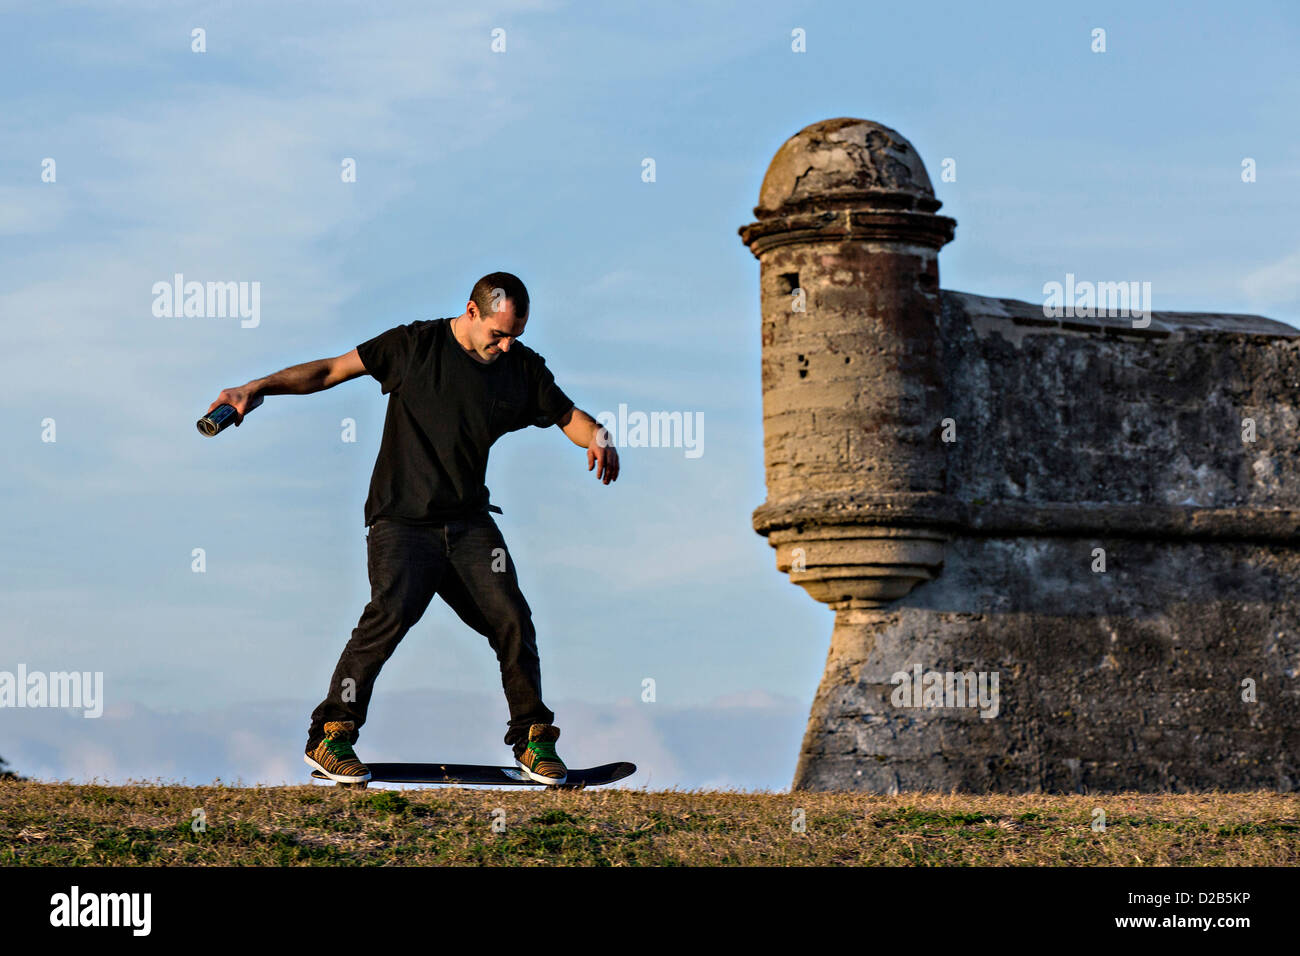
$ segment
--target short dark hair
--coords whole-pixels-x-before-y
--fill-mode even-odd
[[[525,286],[519,278],[509,272],[494,272],[480,278],[473,287],[470,298],[476,305],[481,316],[486,317],[493,315],[496,307],[494,294],[497,289],[502,290],[503,296],[502,302],[508,300],[513,303],[516,316],[520,318],[527,318],[529,307],[529,296]]]

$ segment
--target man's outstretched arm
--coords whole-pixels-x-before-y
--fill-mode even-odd
[[[620,469],[618,456],[609,432],[585,412],[574,406],[556,421],[566,436],[578,446],[588,448],[588,471],[600,464],[596,475],[605,485],[617,479]]]
[[[239,387],[223,389],[207,411],[211,411],[219,405],[228,404],[235,408],[238,414],[236,425],[242,424],[243,416],[262,404],[264,396],[282,394],[307,394],[323,390],[365,374],[367,370],[359,357],[357,349],[343,355],[309,362],[287,368]]]

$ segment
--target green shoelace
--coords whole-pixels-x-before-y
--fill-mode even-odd
[[[562,763],[555,750],[555,746],[553,742],[531,742],[527,747],[543,759],[550,760]]]
[[[341,737],[336,738],[327,738],[325,742],[327,750],[335,757],[341,760],[349,759],[358,760],[351,743],[348,739]]]

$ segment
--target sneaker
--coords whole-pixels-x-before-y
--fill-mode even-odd
[[[305,762],[331,779],[341,783],[363,783],[371,780],[371,773],[355,754],[352,743],[355,726],[354,721],[331,721],[324,724],[325,737],[315,747],[308,750],[304,755]]]
[[[516,763],[530,778],[540,783],[552,785],[563,784],[567,779],[567,768],[555,750],[555,742],[560,734],[560,728],[547,724],[534,724],[530,726],[528,742],[525,748],[516,755]]]

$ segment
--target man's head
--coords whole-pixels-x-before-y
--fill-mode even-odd
[[[487,363],[493,362],[503,354],[523,332],[528,317],[529,301],[528,293],[523,283],[515,275],[505,272],[494,272],[479,279],[474,285],[464,314],[457,322],[457,330],[467,342],[478,360]]]

